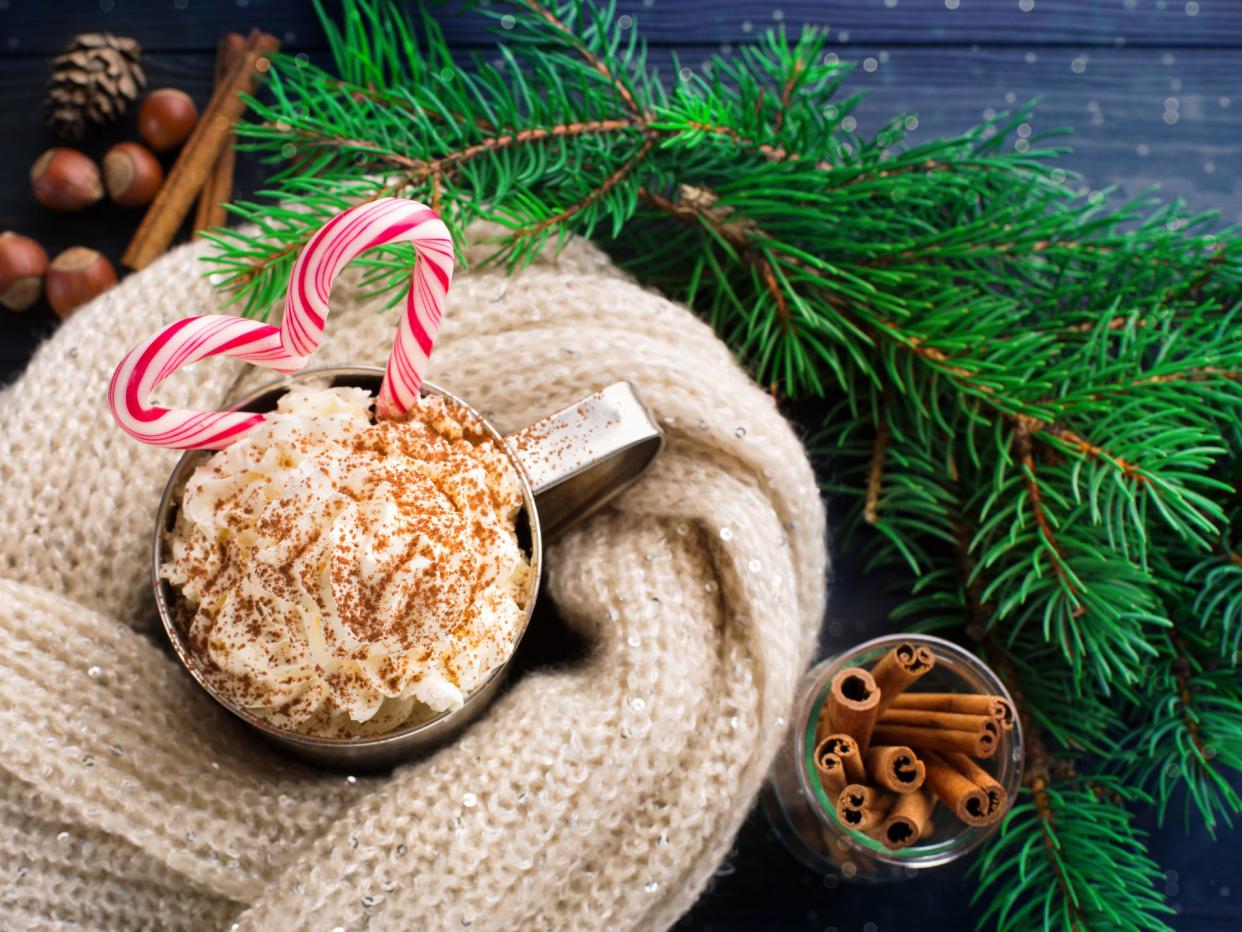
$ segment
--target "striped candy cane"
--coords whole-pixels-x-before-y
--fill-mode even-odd
[[[241,412],[199,412],[150,406],[149,399],[154,388],[180,367],[213,355],[233,356],[285,373],[300,371],[320,345],[328,312],[328,298],[335,278],[348,262],[365,250],[390,243],[412,242],[418,258],[377,404],[378,415],[389,418],[404,413],[417,401],[423,375],[435,342],[453,269],[453,246],[449,232],[436,213],[419,202],[386,198],[344,211],[321,228],[298,256],[290,280],[282,329],[244,318],[222,315],[192,317],[176,322],[131,350],[115,371],[108,392],[113,417],[130,436],[153,445],[181,448],[221,449],[266,419],[260,414]]]
[[[382,245],[412,242],[418,257],[377,403],[377,412],[382,418],[404,414],[417,401],[422,380],[436,339],[453,270],[453,245],[448,229],[436,213],[424,204],[406,199],[386,198],[345,210],[322,227],[299,255],[291,275],[282,327],[284,349],[292,356],[313,355],[322,337],[329,309],[328,301],[333,283],[343,268],[362,252]]]
[[[109,402],[114,417],[127,434],[148,444],[185,449],[222,449],[265,419],[257,413],[220,411],[206,412],[151,406],[148,400],[153,389],[179,368],[210,356],[220,355],[240,358],[282,372],[296,372],[306,364],[308,358],[290,356],[282,346],[280,329],[258,321],[227,315],[207,315],[181,319],[130,350],[115,371],[109,387]]]

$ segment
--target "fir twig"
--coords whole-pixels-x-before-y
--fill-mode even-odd
[[[1241,448],[1242,434],[1242,243],[1234,231],[1145,194],[1125,203],[1075,193],[1047,138],[1015,152],[1011,133],[1030,116],[1026,107],[950,138],[912,144],[900,115],[869,137],[846,128],[861,98],[842,93],[849,66],[826,60],[823,31],[772,32],[667,87],[658,80],[635,29],[622,29],[609,5],[576,0],[518,0],[481,11],[507,20],[495,61],[455,59],[432,19],[416,28],[391,0],[346,0],[338,21],[323,17],[335,64],[329,71],[284,55],[273,59],[268,101],[250,101],[257,120],[240,137],[275,163],[269,189],[232,209],[252,226],[214,232],[213,274],[251,314],[262,316],[280,299],[294,255],[325,219],[351,203],[392,195],[429,200],[458,236],[478,219],[503,226],[494,260],[517,266],[571,234],[594,237],[641,279],[698,310],[776,396],[830,399],[820,445],[830,461],[830,489],[848,510],[837,536],[900,580],[904,593],[895,617],[972,640],[1018,694],[1030,747],[1024,797],[980,862],[982,917],[1001,928],[1164,929],[1153,867],[1127,811],[1152,799],[1161,811],[1184,788],[1188,811],[1216,831],[1242,810],[1233,782],[1242,766],[1242,695],[1237,666],[1242,630]],[[368,286],[395,299],[409,278],[407,249],[366,258]]]
[[[1101,789],[1130,801],[1142,799],[1105,776],[1089,781],[1078,781],[1060,786],[1042,785],[1032,789],[1014,807],[1002,827],[998,839],[979,860],[976,870],[979,884],[972,901],[987,903],[980,913],[980,925],[990,924],[999,932],[1024,932],[1037,928],[1057,928],[1078,932],[1101,930],[1171,930],[1159,916],[1173,914],[1154,887],[1161,873],[1144,851],[1141,832],[1134,828],[1127,810],[1100,794]]]

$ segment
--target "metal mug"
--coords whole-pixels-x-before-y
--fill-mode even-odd
[[[157,609],[179,663],[209,695],[265,738],[295,756],[316,765],[353,770],[380,769],[394,765],[453,737],[481,712],[498,689],[529,622],[538,593],[544,544],[602,507],[638,478],[663,446],[663,435],[630,383],[620,381],[505,437],[474,409],[445,390],[424,382],[423,392],[442,395],[471,411],[509,456],[521,483],[524,506],[519,521],[519,535],[527,538],[532,572],[524,619],[508,659],[465,699],[463,706],[383,735],[354,738],[325,738],[306,735],[275,726],[237,706],[214,690],[202,673],[178,621],[176,591],[160,575],[185,484],[196,469],[211,456],[211,451],[186,451],[173,470],[158,507],[153,546],[152,578]],[[290,387],[307,383],[360,387],[377,394],[385,372],[380,368],[313,369],[266,384],[240,400],[233,409],[261,412],[271,411]]]

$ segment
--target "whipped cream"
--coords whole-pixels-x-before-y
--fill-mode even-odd
[[[324,736],[374,735],[456,707],[510,656],[524,621],[532,574],[514,528],[523,498],[519,479],[505,452],[470,412],[441,396],[429,395],[403,420],[371,421],[372,395],[357,388],[291,389],[268,421],[200,466],[187,483],[162,574],[180,591],[189,620],[189,644],[214,688],[235,704],[281,727]]]

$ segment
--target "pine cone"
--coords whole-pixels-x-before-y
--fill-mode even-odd
[[[103,126],[120,117],[145,85],[145,77],[139,62],[142,47],[132,38],[116,36],[106,32],[82,34],[75,37],[66,51],[55,58],[46,103],[48,124],[53,133],[69,141],[81,140],[88,125]]]

